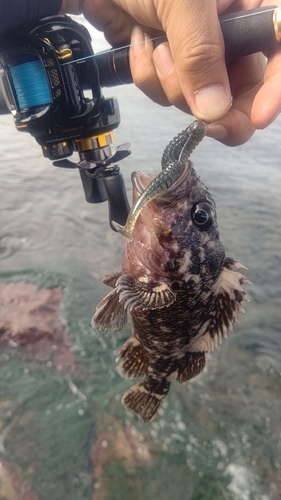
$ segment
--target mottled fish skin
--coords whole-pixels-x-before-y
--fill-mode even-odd
[[[133,229],[133,241],[125,243],[125,252],[121,271],[107,276],[103,281],[113,289],[98,305],[92,323],[98,331],[113,331],[122,329],[127,321],[127,315],[131,315],[134,329],[133,334],[121,349],[117,359],[121,361],[117,371],[126,378],[144,377],[143,381],[135,385],[126,392],[122,400],[125,406],[133,410],[146,422],[153,419],[167,394],[173,377],[180,383],[190,380],[204,370],[208,354],[227,334],[237,320],[238,313],[244,310],[240,303],[247,298],[242,286],[247,280],[239,271],[243,266],[233,259],[225,256],[225,250],[219,237],[215,201],[195,171],[191,162],[187,161],[181,176],[169,189],[144,206]],[[136,171],[132,176],[134,202],[140,197],[153,177]],[[181,145],[178,149],[171,147],[171,154],[181,155]],[[169,145],[166,150],[169,163]]]
[[[183,172],[187,161],[194,150],[204,137],[207,131],[207,125],[202,121],[196,120],[188,127],[174,138],[168,145],[164,151],[161,162],[162,170],[152,181],[143,192],[131,209],[124,227],[112,220],[112,223],[116,230],[128,241],[132,241],[132,232],[138,217],[141,211],[148,202],[153,200],[166,191],[179,179]]]

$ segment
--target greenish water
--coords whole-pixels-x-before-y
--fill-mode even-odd
[[[92,206],[85,202],[78,173],[57,169],[41,156],[40,149],[32,138],[15,131],[11,117],[3,115],[0,119],[2,160],[0,194],[0,283],[25,282],[40,288],[62,287],[63,295],[60,315],[68,335],[75,364],[74,371],[62,373],[49,362],[41,363],[24,359],[20,349],[6,344],[0,345],[0,458],[10,465],[37,495],[39,500],[120,500],[231,500],[280,500],[281,496],[281,250],[281,214],[280,118],[264,132],[259,132],[245,145],[231,150],[206,138],[193,156],[195,167],[216,198],[221,234],[228,255],[241,261],[249,270],[245,273],[252,283],[246,290],[252,302],[245,305],[246,313],[227,340],[213,353],[203,374],[187,385],[174,384],[157,418],[151,424],[145,424],[121,405],[121,397],[131,383],[120,378],[116,371],[115,358],[118,350],[130,334],[130,326],[120,333],[103,335],[92,330],[90,322],[96,306],[108,290],[101,282],[103,274],[120,269],[124,241],[108,227],[106,204]],[[133,154],[120,164],[130,191],[130,172],[136,170],[159,171],[162,151],[171,138],[186,126],[191,119],[172,109],[163,109],[151,103],[133,87],[113,89],[120,102],[122,124],[115,134],[117,144],[131,141]],[[104,452],[111,439],[127,448],[123,453]]]

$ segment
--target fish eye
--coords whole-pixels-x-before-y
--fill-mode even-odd
[[[212,208],[206,203],[202,202],[200,203],[194,204],[191,214],[192,215],[192,219],[194,223],[198,228],[202,230],[206,230],[212,225],[213,221],[213,212]]]

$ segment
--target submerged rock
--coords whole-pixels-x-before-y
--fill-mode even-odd
[[[107,493],[109,487],[110,489],[111,482],[105,471],[108,466],[120,463],[125,469],[128,475],[128,481],[130,475],[140,466],[150,466],[152,459],[149,446],[140,432],[133,426],[124,427],[124,424],[119,420],[105,413],[97,424],[97,428],[98,434],[96,440],[91,449],[90,457],[93,464],[95,483],[95,491],[93,500],[105,500]]]
[[[59,288],[46,289],[48,288],[37,289],[33,284],[19,282],[19,283],[0,284],[0,345],[6,344],[19,349],[25,361],[52,362],[57,369],[65,373],[73,372],[74,368],[74,359],[71,350],[72,345],[68,338],[66,330],[60,319],[60,308],[63,295],[63,290]]]
[[[0,500],[38,500],[38,496],[33,492],[30,489],[23,481],[18,473],[13,470],[11,465],[7,462],[1,459],[0,462]]]

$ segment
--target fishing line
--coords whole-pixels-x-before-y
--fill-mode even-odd
[[[94,58],[104,54],[106,54],[127,48],[145,43],[148,41],[154,41],[162,39],[166,39],[166,35],[161,35],[156,37],[143,40],[143,41],[132,44],[128,44],[120,47],[110,49],[102,51],[96,54],[94,54],[74,60],[65,62],[61,64],[61,66],[65,66],[70,64],[82,62],[88,59]]]
[[[29,108],[47,105],[51,103],[51,98],[47,76],[44,67],[39,59],[28,61],[15,65],[10,68],[10,72],[16,97],[20,111]],[[131,47],[133,45],[138,45],[138,43],[134,44],[130,44],[104,51],[81,58],[63,63],[61,66],[77,63],[99,56],[104,53],[108,53]],[[55,85],[58,78],[57,70],[52,69],[49,73],[52,85]],[[150,41],[160,40],[165,38],[164,34],[150,39]],[[144,43],[148,40],[145,40],[139,43]]]
[[[18,103],[21,110],[30,107],[46,105],[50,104],[51,98],[46,74],[40,60],[33,60],[11,67],[11,73]],[[134,44],[129,44],[107,50],[78,59],[62,63],[61,66],[83,62],[88,59],[94,58],[106,53],[110,53],[144,43],[148,41],[155,41],[167,38],[164,34],[156,37],[150,38]],[[269,79],[274,75],[270,75],[260,81],[255,85],[237,97],[233,99],[233,103],[237,102],[256,90]],[[35,81],[37,85],[33,85]]]
[[[51,97],[45,71],[40,60],[33,60],[10,67],[10,71],[19,107],[22,110],[29,107],[48,105],[51,101]]]
[[[163,40],[167,40],[166,36],[165,35],[161,35],[156,37],[146,39],[140,42],[138,42],[134,44],[129,44],[119,47],[105,50],[95,54],[74,60],[65,62],[66,63],[61,64],[61,66],[65,66],[70,64],[82,62],[85,60],[97,57],[103,54],[106,54],[134,46],[145,43],[149,41],[155,41],[163,39]],[[271,75],[261,80],[258,83],[248,90],[243,93],[238,97],[233,99],[233,103],[244,98],[252,92],[257,89],[269,79],[269,78],[274,75]]]

